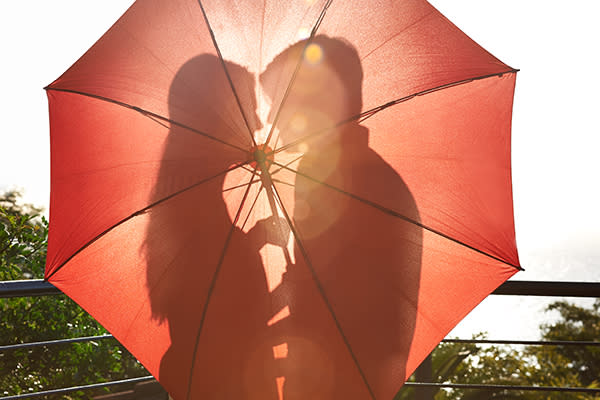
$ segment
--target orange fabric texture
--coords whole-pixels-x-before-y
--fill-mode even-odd
[[[473,42],[426,1],[379,2],[316,1],[138,0],[88,52],[48,88],[51,130],[51,183],[50,228],[46,278],[76,301],[121,341],[176,399],[391,399],[431,349],[476,305],[519,269],[513,218],[510,154],[510,125],[516,72]]]

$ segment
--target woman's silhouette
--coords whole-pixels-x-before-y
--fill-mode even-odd
[[[264,233],[256,232],[263,224],[246,234],[234,226],[227,209],[226,200],[238,209],[252,174],[238,168],[240,189],[224,192],[223,183],[228,169],[247,160],[251,142],[250,133],[260,127],[255,111],[254,94],[255,78],[244,68],[211,55],[201,55],[188,61],[178,72],[171,86],[169,103],[171,124],[153,197],[159,202],[149,210],[150,218],[145,249],[148,260],[147,285],[154,318],[168,324],[171,344],[160,363],[159,380],[174,398],[257,399],[277,399],[277,391],[273,371],[269,370],[268,360],[273,360],[272,347],[268,340],[267,322],[271,317],[271,304],[259,252]],[[228,79],[234,83],[238,100],[234,96]],[[246,112],[245,121],[238,104],[242,104]]]

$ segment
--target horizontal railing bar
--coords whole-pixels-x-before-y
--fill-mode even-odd
[[[600,341],[548,341],[513,340],[485,339],[461,339],[456,338],[452,339],[443,339],[442,343],[488,344],[513,345],[544,346],[600,346]],[[0,352],[16,350],[27,348],[73,343],[85,342],[89,341],[109,339],[114,339],[114,335],[109,334],[103,335],[72,338],[35,342],[23,343],[8,345],[0,345]]]
[[[595,297],[600,298],[600,282],[560,282],[538,281],[507,281],[491,294],[500,295],[545,296],[568,297]],[[600,389],[565,387],[521,386],[473,384],[406,382],[406,386],[466,389],[545,391],[591,393],[600,393]],[[0,298],[40,296],[62,294],[61,291],[45,280],[19,280],[17,281],[0,281]],[[0,397],[0,400],[13,400],[46,396],[67,393],[82,390],[86,390],[147,381],[155,379],[151,376],[136,378],[46,391],[5,397]],[[541,341],[497,340],[473,339],[444,339],[446,343],[510,344],[525,345],[555,345],[559,346],[568,345],[599,346],[600,342],[586,341]],[[0,351],[8,351],[23,348],[68,343],[73,343],[112,338],[112,335],[63,339],[49,341],[0,346]]]
[[[544,296],[569,297],[596,297],[600,298],[600,282],[565,282],[543,281],[506,281],[491,294],[498,295]],[[0,281],[0,298],[37,296],[62,294],[62,292],[50,283],[40,279],[34,279],[30,280]]]
[[[430,387],[439,388],[462,389],[498,390],[517,391],[533,391],[556,392],[568,392],[591,393],[600,393],[600,388],[568,387],[535,386],[513,385],[478,384],[441,383],[410,382],[406,382],[405,385],[411,387]],[[4,400],[1,397],[0,400]]]
[[[600,346],[600,342],[580,340],[567,341],[565,340],[513,340],[491,339],[443,339],[441,343],[462,343],[485,344],[511,344],[531,346]],[[90,342],[95,340],[114,339],[114,335],[106,334],[107,335],[90,336],[86,336],[74,338],[49,340],[38,342],[22,343],[12,344],[0,346],[0,353],[6,351],[23,349],[33,347],[52,346],[50,345],[71,343]]]
[[[471,339],[445,339],[441,341],[444,343],[461,343],[484,344],[495,344],[518,345],[523,345],[534,346],[538,345],[545,346],[543,345],[552,346],[600,346],[600,341],[557,341],[551,340],[541,341],[519,340],[505,340]]]
[[[538,296],[573,297],[600,297],[600,282],[570,282],[548,281],[507,281],[492,293],[496,295],[515,295]]]
[[[16,350],[27,348],[39,347],[53,345],[63,344],[84,342],[97,340],[110,339],[115,337],[109,334],[105,335],[94,336],[71,338],[61,339],[45,341],[13,344],[11,345],[4,345],[0,346],[0,352]]]
[[[0,397],[0,400],[16,400],[61,394],[77,391],[81,391],[114,386],[133,383],[139,383],[156,379],[152,376],[145,376],[143,377],[133,378],[122,380],[80,386],[64,388],[32,393],[27,393],[4,397]]]
[[[463,389],[496,390],[519,391],[534,391],[557,392],[597,393],[600,393],[600,388],[568,387],[535,386],[519,385],[474,384],[448,383],[406,382],[405,385],[409,387],[429,387],[440,388]],[[82,391],[133,383],[139,383],[154,380],[154,376],[145,376],[143,377],[133,378],[122,380],[72,387],[51,390],[39,392],[21,394],[12,396],[0,397],[0,400],[16,400],[68,393],[75,391]]]
[[[23,297],[54,295],[63,294],[60,290],[50,283],[41,279],[32,279],[29,280],[0,281],[0,298]]]

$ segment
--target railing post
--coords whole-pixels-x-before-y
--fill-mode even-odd
[[[432,357],[430,353],[415,371],[415,377],[417,382],[431,383],[433,379]],[[415,400],[434,400],[435,389],[434,387],[416,386],[415,389]]]

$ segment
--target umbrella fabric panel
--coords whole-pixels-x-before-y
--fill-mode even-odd
[[[157,201],[213,176],[226,171],[230,165],[247,157],[246,153],[188,130],[161,124],[141,113],[109,102],[75,94],[49,91],[51,134],[51,169],[50,230],[46,275],[50,275],[76,252],[103,232]],[[75,114],[78,118],[72,121]]]
[[[519,271],[517,269],[502,262],[488,257],[424,229],[423,234],[423,247],[428,250],[423,252],[419,288],[418,310],[413,339],[406,366],[406,380],[420,363],[457,324],[495,289]]]
[[[510,133],[515,74],[507,74],[501,77],[491,77],[423,95],[384,110],[363,122],[370,132],[369,143],[404,179],[417,203],[421,222],[425,226],[500,259],[514,266],[519,265],[516,247],[513,213],[510,146]],[[411,214],[385,196],[375,197],[368,191],[361,191],[358,195],[411,218]]]
[[[221,197],[222,178],[213,180],[166,201],[114,228],[80,252],[53,276],[52,282],[94,316],[143,363],[146,368],[174,395],[180,397],[185,394],[192,365],[192,357],[209,291],[223,254],[233,230]],[[249,252],[236,252],[240,266],[247,261]],[[213,207],[198,207],[198,198],[203,198],[207,205],[214,201]]]
[[[322,0],[284,2],[276,0],[259,1],[255,0],[239,2],[230,0],[223,1],[215,0],[202,1],[202,5],[220,51],[224,59],[245,67],[257,75],[261,73],[269,62],[275,58],[281,51],[299,40],[307,38],[328,1]],[[271,106],[258,90],[258,105],[257,114],[266,122]],[[278,80],[284,89],[287,84],[287,76],[279,76]],[[257,137],[266,138],[267,131],[257,132]],[[252,113],[255,109],[245,109],[246,113]],[[241,86],[234,80],[236,89]]]
[[[328,185],[323,185],[299,173],[295,185],[300,192],[293,201],[284,201],[285,208],[299,213],[293,217],[297,235],[296,264],[289,267],[278,290],[284,293],[301,280],[293,275],[305,269],[314,272],[314,277],[304,272],[320,290],[319,295],[326,301],[331,318],[336,321],[340,337],[345,338],[347,351],[353,355],[355,364],[375,398],[391,398],[419,364],[443,337],[490,292],[515,273],[517,269],[413,224],[401,218]],[[290,307],[288,321],[303,317],[305,297],[300,293],[291,300],[297,304]],[[405,195],[401,184],[396,191]],[[353,185],[360,185],[352,174],[347,173],[354,178]],[[308,214],[304,213],[307,207],[313,211]],[[293,353],[293,346],[289,345],[289,354]],[[331,214],[330,218],[323,218],[323,214]]]
[[[349,2],[335,3],[330,9],[318,32],[333,37],[341,37],[356,47],[364,72],[364,84],[363,88],[364,110],[368,110],[394,100],[427,90],[474,77],[504,72],[511,69],[477,44],[455,26],[427,2],[414,0],[388,3],[376,0],[365,3]],[[353,24],[342,23],[348,19],[359,22]]]
[[[355,368],[360,371],[375,398],[391,398],[403,383],[406,375],[405,365],[413,336],[419,290],[422,245],[421,228],[328,186],[306,177],[300,172],[296,180],[295,203],[284,203],[286,208],[294,211],[294,223],[297,228],[296,265],[289,267],[281,291],[300,280],[293,275],[304,268],[315,273],[313,284],[321,289],[320,295],[327,301],[332,319],[336,321],[340,336],[345,338],[347,351],[353,355]],[[338,168],[328,182],[346,179],[351,180],[353,187],[364,185],[371,175],[353,176],[353,168]],[[396,181],[390,179],[386,184],[394,188],[386,191],[411,207],[412,198],[396,174]],[[364,157],[362,164],[353,164],[356,169],[382,170],[389,167],[373,153]],[[302,313],[309,311],[301,306],[305,300],[301,293],[295,301],[300,305],[290,308],[290,320],[303,317]],[[316,165],[305,166],[302,160],[298,170],[304,171]]]
[[[359,105],[358,112],[351,106],[341,118],[343,120],[356,114],[417,93],[472,78],[511,71],[512,69],[497,59],[474,42],[425,1],[416,0],[397,2],[385,2],[375,0],[363,2],[332,2],[327,10],[317,31],[316,44],[322,47],[322,53],[314,60],[315,64],[326,63],[328,58],[342,58],[334,67],[339,75],[345,77],[350,76],[359,91],[355,100]],[[342,53],[320,41],[319,36],[344,41],[356,55]],[[300,55],[288,59],[289,67],[281,70],[277,82],[289,82],[294,74],[296,61]],[[278,105],[287,89],[287,85],[274,84],[273,104]],[[303,90],[303,85],[293,83],[292,91]]]
[[[249,129],[256,129],[256,120],[245,121],[220,61],[216,63],[218,68],[206,63],[194,63],[194,58],[201,55],[210,56],[218,60],[217,52],[197,0],[164,1],[152,0],[135,3],[103,37],[67,71],[48,87],[52,89],[76,91],[106,98],[134,106],[166,118],[172,118],[175,113],[178,123],[219,138],[239,147],[250,147],[251,141]],[[230,72],[238,84],[237,92],[238,98],[252,116],[255,105],[254,93],[244,95],[248,77],[239,68]],[[208,124],[195,113],[199,108],[218,115],[227,125],[216,131],[211,120]],[[182,67],[188,62],[187,71]]]
[[[373,174],[369,183],[355,192],[342,184],[339,188],[384,207],[461,242],[518,266],[514,234],[510,164],[510,126],[515,73],[507,73],[502,77],[492,76],[407,98],[398,103],[390,103],[372,114],[366,113],[364,140],[393,167],[394,173],[402,176],[423,212],[422,220],[410,209],[390,195],[374,196],[377,186],[386,187],[385,182],[391,174]],[[291,150],[310,158],[311,148],[322,148],[338,140],[339,134],[347,137],[321,155],[332,160],[349,151],[344,141],[355,142],[351,137],[357,129],[346,129],[345,125],[353,126],[360,119],[363,94],[370,91],[361,85],[362,67],[357,48],[343,40],[318,35],[311,43],[298,43],[278,56],[260,77],[263,89],[275,104],[285,102],[270,122],[275,124],[273,140],[276,149]],[[331,161],[328,165],[321,163],[312,178],[322,181],[334,169],[347,167]],[[293,83],[285,93],[277,85],[278,76],[293,76]],[[450,83],[469,77],[469,69],[460,70]],[[498,64],[482,62],[481,74],[496,73],[494,69],[483,67]],[[386,93],[387,88],[376,88],[376,94]],[[468,40],[488,58],[489,54]],[[402,98],[388,93],[389,100]],[[297,69],[295,62],[300,56],[301,61]],[[365,75],[365,87],[371,81]],[[458,37],[465,36],[457,30]]]
[[[252,232],[245,234],[237,230],[230,242],[213,292],[196,353],[190,397],[199,398],[208,393],[215,398],[271,399],[281,398],[288,399],[312,398],[323,399],[366,398],[370,397],[346,347],[307,269],[302,266],[287,266],[299,270],[287,271],[283,278],[283,283],[270,292],[261,259],[255,250],[254,257],[241,258],[243,254],[249,254],[246,249],[260,244],[251,237]]]

